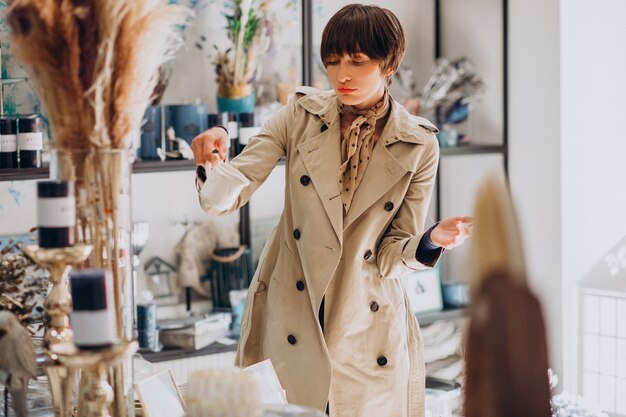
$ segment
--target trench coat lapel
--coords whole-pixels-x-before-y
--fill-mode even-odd
[[[342,241],[343,230],[342,226],[343,218],[342,206],[339,189],[338,174],[340,166],[340,133],[339,124],[336,119],[329,128],[308,140],[298,145],[298,151],[312,181],[314,188],[321,200],[326,213],[340,242]]]

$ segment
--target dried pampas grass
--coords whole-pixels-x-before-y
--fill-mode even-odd
[[[123,320],[121,312],[131,307],[130,274],[130,150],[134,135],[139,135],[145,109],[150,104],[161,66],[182,42],[178,28],[192,15],[189,10],[180,6],[166,4],[164,0],[13,0],[9,2],[7,17],[10,26],[14,54],[29,70],[31,83],[40,97],[51,127],[56,169],[50,171],[58,178],[76,181],[76,242],[92,244],[94,249],[86,266],[110,269],[113,275],[118,338],[132,338],[132,320]],[[112,409],[115,417],[124,417],[132,407],[132,386],[126,386],[132,371],[127,362],[121,362],[110,370],[109,380],[113,381],[115,393]]]
[[[29,69],[31,82],[39,95],[51,125],[54,147],[58,149],[129,149],[134,135],[138,134],[146,107],[150,104],[161,65],[172,57],[173,53],[182,42],[178,27],[191,18],[191,12],[184,7],[166,4],[164,0],[11,0],[9,4],[7,17],[11,28],[11,39],[15,56]]]

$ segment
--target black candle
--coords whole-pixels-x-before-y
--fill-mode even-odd
[[[41,154],[43,147],[42,120],[36,116],[27,118],[19,119],[18,126],[18,137],[19,159],[19,164],[20,168],[38,168],[42,166],[42,161]]]
[[[209,113],[208,116],[208,128],[211,128],[215,126],[222,126],[228,129],[229,117],[229,113],[225,112],[220,112],[222,113]]]
[[[113,280],[111,271],[97,269],[72,271],[70,275],[70,284],[73,302],[73,309],[69,319],[74,335],[74,342],[80,349],[96,349],[109,347],[118,342],[116,327],[116,312],[114,304]]]
[[[0,120],[0,169],[18,168],[17,136],[17,121],[15,118],[3,117]]]
[[[52,248],[69,247],[74,245],[75,205],[74,183],[72,181],[50,180],[38,182],[37,187],[38,198],[37,203],[37,210],[39,237],[39,246],[45,248]]]

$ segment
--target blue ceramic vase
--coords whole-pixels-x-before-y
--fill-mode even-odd
[[[253,92],[247,96],[240,98],[232,98],[217,96],[217,104],[218,112],[248,113],[254,112],[255,105],[255,101],[256,97],[254,92]]]

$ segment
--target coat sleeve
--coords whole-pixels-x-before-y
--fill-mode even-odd
[[[212,215],[222,215],[230,213],[238,209],[247,203],[253,194],[265,181],[280,159],[286,155],[289,126],[294,116],[295,106],[293,99],[275,114],[262,128],[258,134],[252,137],[242,152],[228,163],[228,170],[232,173],[233,169],[248,180],[241,181],[233,175],[211,177],[211,181],[218,181],[216,189],[222,190],[238,189],[238,196],[217,196],[210,193],[203,183],[200,188],[199,193],[200,204],[204,211]],[[230,200],[235,202],[228,208],[221,207],[217,200]],[[232,182],[239,182],[239,187]]]
[[[439,148],[435,135],[430,135],[430,140],[425,144],[426,148],[422,162],[413,175],[402,204],[380,242],[378,250],[377,262],[380,273],[384,278],[400,278],[412,272],[432,267],[437,263],[440,255],[430,260],[429,264],[423,264],[416,259],[416,252],[419,244],[424,234],[424,224],[432,193],[439,160]]]

